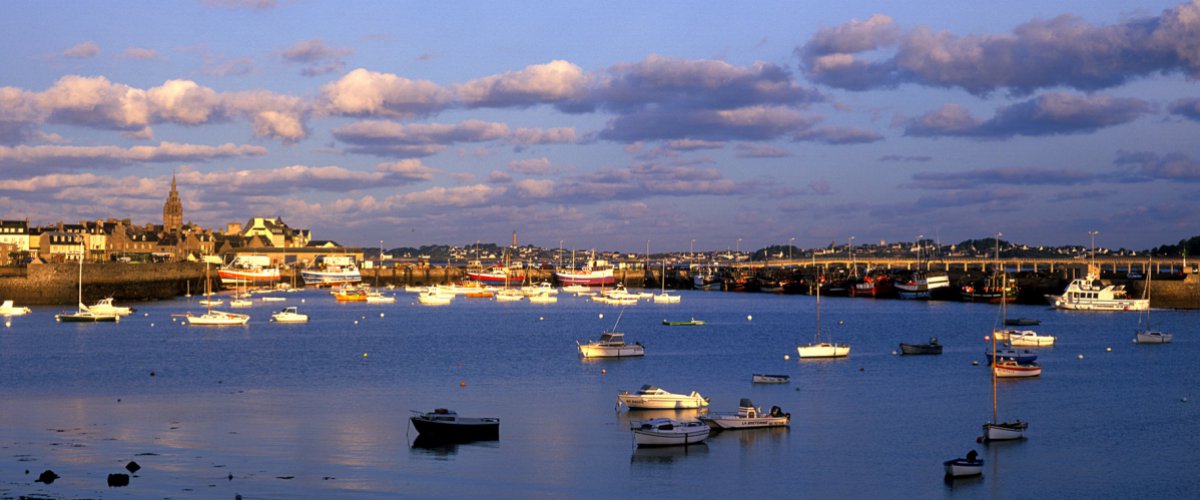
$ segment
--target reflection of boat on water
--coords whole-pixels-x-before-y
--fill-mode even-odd
[[[709,450],[705,441],[686,446],[648,447],[636,447],[633,452],[631,458],[631,463],[656,464],[670,464],[678,460],[683,460],[690,456],[706,456]]]
[[[461,447],[476,448],[499,448],[500,444],[498,440],[492,441],[448,442],[418,434],[411,444],[410,451],[414,453],[442,457],[457,454]]]

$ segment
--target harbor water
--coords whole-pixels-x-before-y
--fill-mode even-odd
[[[980,445],[980,426],[992,416],[991,382],[983,354],[1000,308],[986,304],[821,298],[821,336],[853,346],[848,360],[798,361],[795,346],[815,338],[815,298],[806,296],[685,292],[680,304],[613,307],[561,293],[558,304],[507,303],[459,297],[448,307],[424,307],[399,290],[397,304],[337,304],[326,291],[306,290],[246,309],[253,319],[246,327],[189,327],[172,314],[204,310],[193,299],[137,304],[138,312],[116,324],[58,324],[54,308],[37,307],[31,315],[6,319],[0,337],[0,497],[207,498],[453,497],[524,498],[622,497],[1003,498],[1180,498],[1200,495],[1200,330],[1198,312],[1154,310],[1154,326],[1176,336],[1170,345],[1132,345],[1139,314],[1058,312],[1043,306],[1009,306],[1008,316],[1041,319],[1037,332],[1058,337],[1056,346],[1038,349],[1041,377],[999,382],[999,418],[1028,420],[1027,440]],[[711,411],[734,411],[742,397],[765,409],[778,405],[793,416],[790,428],[720,432],[700,446],[636,450],[629,428],[633,421],[660,416],[695,417],[696,411],[633,411],[615,407],[617,393],[647,384],[711,397]],[[428,411],[447,407],[464,416],[499,417],[500,441],[417,448],[409,410]],[[575,345],[614,328],[646,346],[645,358],[592,361],[579,359]],[[983,477],[945,483],[941,463],[975,449],[985,461]],[[946,346],[941,356],[897,356],[899,342],[924,343],[932,336]],[[271,324],[270,311],[291,305],[312,316],[308,324]],[[134,460],[141,466],[126,488],[108,488],[105,478]],[[752,373],[788,374],[789,384],[753,385]],[[668,327],[662,321],[705,320],[704,326]],[[33,481],[46,469],[61,477],[49,485]]]

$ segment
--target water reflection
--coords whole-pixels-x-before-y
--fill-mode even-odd
[[[410,446],[410,454],[418,456],[425,456],[437,459],[446,459],[458,454],[460,447],[469,447],[497,449],[500,447],[499,441],[481,441],[459,442],[449,441],[418,435],[413,441]]]
[[[639,447],[635,448],[631,457],[631,464],[671,464],[678,460],[683,460],[690,456],[704,456],[708,454],[708,446],[704,443],[699,443],[686,446],[646,447]]]
[[[787,438],[790,428],[786,426],[779,426],[775,427],[742,429],[726,429],[714,428],[709,440],[718,439],[722,441],[731,441],[736,440],[740,446],[747,447],[752,447],[762,443],[778,443],[783,441]]]
[[[650,420],[657,418],[669,418],[677,420],[696,420],[701,415],[707,413],[707,409],[629,409],[629,411],[621,412],[617,412],[619,424],[624,428],[632,426],[634,422],[638,422]]]

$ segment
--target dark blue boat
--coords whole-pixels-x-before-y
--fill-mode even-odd
[[[1006,360],[1014,360],[1021,364],[1030,363],[1036,360],[1038,356],[1033,351],[1026,349],[1020,351],[1010,348],[1000,348],[996,350],[995,359]],[[994,361],[992,349],[990,347],[984,350],[989,366]]]

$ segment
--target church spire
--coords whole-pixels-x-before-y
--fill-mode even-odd
[[[175,175],[172,175],[171,188],[163,209],[163,228],[164,232],[176,231],[182,229],[182,222],[183,218],[182,211],[182,204],[178,194]]]

